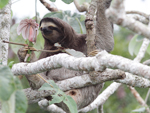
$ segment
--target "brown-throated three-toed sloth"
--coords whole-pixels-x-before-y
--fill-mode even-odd
[[[62,47],[66,48],[75,49],[76,51],[80,51],[86,54],[87,47],[85,37],[86,39],[86,34],[77,34],[70,25],[60,19],[56,18],[43,18],[40,23],[40,29],[42,34],[45,41],[44,46],[44,50],[54,50],[58,49],[54,46],[55,43],[59,43]],[[111,0],[104,0],[104,4],[98,3],[97,19],[96,28],[96,34],[97,32],[95,43],[96,41],[96,47],[100,49],[104,49],[109,52],[113,49],[114,42],[113,37],[113,28],[112,24],[105,16],[105,11],[109,6],[111,2]],[[102,86],[102,84],[97,84],[99,85],[90,86],[78,89],[73,89],[65,92],[69,95],[76,101],[78,109],[80,109],[90,104],[98,95]],[[59,68],[61,69],[57,69],[51,70],[43,73],[39,73],[46,79],[51,79],[55,81],[55,82],[59,81],[76,76],[80,76],[84,74],[83,73],[82,71],[76,71],[70,70],[63,68]],[[37,75],[26,75],[27,78],[31,87],[31,88],[36,89],[40,88],[44,83],[44,81],[36,76]],[[40,59],[57,54],[62,52],[60,51],[58,52],[51,53],[47,52],[42,52],[39,58]],[[21,62],[24,60],[26,52],[22,48],[18,51],[18,55]],[[35,61],[35,56],[33,52],[31,59],[31,62]]]

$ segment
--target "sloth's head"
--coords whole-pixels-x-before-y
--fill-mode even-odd
[[[58,18],[43,18],[40,23],[40,29],[43,36],[45,40],[47,40],[53,44],[56,43],[60,43],[62,46],[68,44],[72,42],[76,35],[75,31],[73,29],[70,25]]]
[[[54,21],[53,20],[52,22],[53,18],[45,18],[41,20],[40,25],[40,29],[43,36],[46,40],[48,40],[53,44],[58,42],[61,41],[62,37],[63,39],[62,32],[62,31],[60,27],[56,25]]]

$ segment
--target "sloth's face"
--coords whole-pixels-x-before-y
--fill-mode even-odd
[[[62,37],[62,35],[61,31],[54,23],[48,22],[42,22],[40,28],[41,32],[43,36],[44,37],[53,43],[57,43],[57,42],[61,41]]]

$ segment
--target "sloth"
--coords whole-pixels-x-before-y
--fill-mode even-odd
[[[59,48],[55,47],[55,43],[59,43],[62,47],[76,50],[81,52],[87,55],[86,36],[86,34],[77,34],[71,26],[65,22],[58,18],[50,18],[46,17],[48,18],[43,18],[40,22],[40,29],[43,37],[45,41],[44,44],[44,50],[56,50]],[[105,10],[110,6],[111,0],[105,0],[104,8],[102,8],[103,11],[101,12],[103,17],[100,18],[102,21],[96,24],[101,26],[99,30],[100,30],[99,34],[97,35],[101,36],[96,38],[96,42],[101,43],[96,45],[97,46],[101,49],[103,49],[109,52],[113,49],[114,42],[113,37],[113,27],[111,22],[105,17]],[[89,86],[77,89],[73,89],[65,92],[66,94],[71,96],[75,101],[77,105],[77,108],[80,109],[88,105],[92,102],[93,102],[95,98],[99,95],[99,93],[102,88],[103,84],[96,84],[98,85]],[[61,68],[48,71],[39,74],[47,80],[50,79],[55,81],[56,82],[60,81],[77,76],[80,76],[84,74],[82,71],[76,71],[67,69],[63,67]],[[39,89],[44,83],[44,81],[37,76],[35,75],[26,75],[26,79],[27,78],[32,89]],[[56,52],[41,52],[39,59],[45,58],[56,54],[63,53],[60,51]],[[22,48],[18,50],[18,55],[20,62],[23,62],[23,58],[24,59],[27,52]],[[37,60],[33,51],[31,57],[31,62],[33,62]],[[58,106],[62,108],[63,104],[57,104]],[[66,111],[64,107],[63,109]],[[100,26],[95,26],[98,27]]]

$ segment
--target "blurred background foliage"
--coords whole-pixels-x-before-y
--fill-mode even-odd
[[[125,58],[134,59],[139,50],[139,48],[141,45],[144,37],[136,35],[132,32],[127,29],[121,27],[115,26],[114,27],[114,38],[115,42],[114,49],[111,53],[111,54],[118,55],[125,57]],[[131,113],[132,111],[133,110],[141,107],[129,90],[128,86],[124,85],[122,85],[106,102],[104,105],[104,112],[107,113]],[[59,18],[63,20],[72,26],[77,33],[86,33],[84,22],[85,18],[85,15],[82,15],[77,13],[71,14],[71,12],[69,11],[62,11],[58,12],[52,12],[45,15],[44,17],[55,17]],[[24,42],[22,36],[18,36],[16,32],[16,28],[18,25],[15,21],[15,19],[13,19],[12,22],[11,32],[11,36],[10,40],[14,42],[22,43]],[[18,49],[22,46],[20,46],[10,45],[9,50],[9,62],[13,60],[16,64],[17,63],[19,62],[16,54]],[[37,104],[33,104],[29,106],[28,105],[28,109],[27,113],[48,113],[47,111],[41,110]],[[40,32],[37,38],[37,41],[34,47],[38,49],[43,49],[43,45],[44,41]],[[136,88],[137,90],[144,99],[145,99],[148,89],[149,88]],[[22,84],[23,84],[23,88],[25,88],[29,87],[29,85],[25,77],[24,76],[21,80]],[[149,51],[148,50],[143,60],[144,61],[148,59],[149,59]],[[105,83],[103,90],[113,82],[111,81]],[[92,111],[87,113],[97,113],[96,109]],[[38,52],[36,52],[37,57],[38,57],[40,53]],[[149,98],[147,103],[149,106],[150,102],[150,101]],[[39,18],[38,22],[40,20]]]

